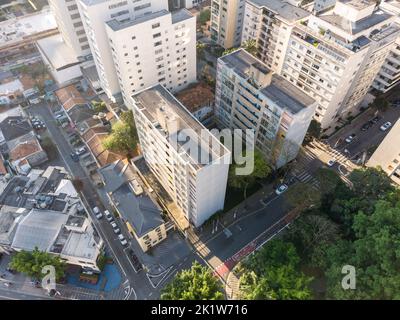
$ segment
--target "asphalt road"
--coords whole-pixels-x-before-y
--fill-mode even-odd
[[[112,228],[106,219],[97,220],[89,209],[94,224],[110,250],[116,263],[119,265],[124,279],[123,283],[127,278],[126,287],[131,290],[130,299],[143,299],[147,298],[151,295],[158,296],[158,289],[153,289],[143,270],[136,273],[122,246],[113,231]],[[83,181],[83,192],[84,200],[90,208],[97,206],[102,207],[97,195],[97,193],[79,162],[75,162],[71,159],[70,155],[73,150],[61,132],[61,127],[57,126],[56,122],[51,112],[47,103],[42,103],[30,108],[29,112],[34,115],[40,117],[46,124],[48,132],[57,148],[65,164],[66,169],[70,172],[73,177],[76,177]]]
[[[382,131],[379,129],[381,125],[388,121],[392,123],[392,126],[400,117],[400,107],[389,107],[388,111],[377,113],[381,118],[380,120],[366,131],[362,131],[361,128],[367,121],[373,118],[376,114],[374,110],[369,110],[367,111],[349,125],[345,127],[327,140],[330,146],[342,152],[346,149],[349,151],[345,153],[351,158],[365,151],[368,151],[371,147],[379,145],[383,140],[390,130]],[[345,140],[350,134],[356,134],[356,136],[351,143],[346,143]]]

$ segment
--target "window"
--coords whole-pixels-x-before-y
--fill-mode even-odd
[[[152,29],[154,29],[160,27],[160,23],[157,23],[152,25]]]

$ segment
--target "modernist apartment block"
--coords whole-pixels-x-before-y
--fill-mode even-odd
[[[159,83],[174,92],[182,89],[196,80],[196,19],[186,8],[171,13],[166,10],[151,13],[135,19],[128,19],[121,21],[114,19],[106,23],[107,33],[117,76],[124,101],[128,103],[130,96],[136,92]]]
[[[240,46],[244,11],[245,0],[212,0],[211,5],[211,38],[213,41],[226,49],[234,47]]]
[[[289,5],[284,5],[278,0],[248,0],[245,15],[245,26],[243,34],[243,40],[251,38],[256,39],[258,46],[258,56],[273,70],[280,74],[318,102],[315,119],[320,122],[323,129],[330,127],[351,115],[357,113],[361,102],[367,93],[399,34],[400,28],[395,22],[396,17],[377,8],[376,3],[365,0],[339,0],[333,9],[316,16],[309,14],[303,10]],[[260,32],[254,34],[250,28],[246,31],[246,26],[250,26],[253,19]],[[283,20],[290,22],[290,27],[286,24]]]
[[[159,11],[164,9],[168,10],[168,1],[164,0],[133,0],[78,0],[78,6],[94,60],[101,83],[102,88],[110,99],[115,101],[120,93],[119,79],[115,67],[109,40],[106,31],[106,22],[113,20],[121,22],[140,17],[153,12]]]
[[[373,88],[384,93],[396,86],[400,80],[400,35],[396,41],[391,51],[387,57],[381,69],[378,74],[373,83]],[[396,0],[392,0],[388,1],[385,1],[380,4],[380,8],[386,12],[391,14],[395,14],[397,18],[397,23],[400,24],[400,1]]]
[[[221,127],[234,129],[253,130],[255,134],[255,145],[276,168],[281,167],[296,157],[314,114],[316,106],[316,102],[306,94],[281,76],[273,73],[264,64],[241,48],[239,50],[218,59],[216,94],[216,114]]]
[[[79,11],[78,12],[77,0],[49,0],[49,4],[55,16],[57,22],[58,28],[65,42],[73,51],[76,57],[85,56],[90,54],[90,49],[81,18]]]
[[[394,182],[400,185],[400,145],[399,141],[400,137],[400,120],[397,121],[367,163],[367,166],[372,167],[376,167],[380,166],[388,175]]]
[[[231,154],[192,114],[161,85],[156,85],[132,96],[131,105],[134,111],[136,125],[143,154],[147,164],[174,201],[184,217],[195,226],[199,226],[217,211],[223,209]]]

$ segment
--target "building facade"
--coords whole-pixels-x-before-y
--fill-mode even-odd
[[[221,127],[233,129],[253,130],[255,135],[255,145],[275,168],[279,168],[294,159],[297,155],[314,114],[317,103],[311,98],[282,77],[272,72],[262,63],[244,50],[239,50],[219,58],[217,72],[216,99],[216,115]]]
[[[400,80],[400,37],[398,37],[393,47],[373,83],[373,88],[383,93],[387,92],[398,84]],[[397,23],[400,23],[400,1],[396,0],[387,1],[381,2],[380,7],[383,10],[389,13],[397,15]]]
[[[183,216],[196,227],[200,226],[216,212],[223,209],[231,154],[194,116],[161,85],[157,85],[132,96],[131,108],[134,110],[135,120],[141,147],[145,159],[150,169],[174,201]]]
[[[72,49],[76,57],[82,57],[90,54],[90,48],[83,25],[76,0],[49,0],[49,4],[54,15],[56,19],[58,27],[63,39],[68,46]]]
[[[323,129],[331,128],[337,123],[352,115],[358,114],[361,103],[367,93],[399,34],[400,28],[395,22],[395,17],[376,8],[375,2],[357,0],[345,1],[338,1],[333,9],[317,16],[308,14],[305,10],[288,5],[282,7],[279,0],[249,0],[245,16],[245,25],[251,25],[252,19],[256,20],[257,28],[262,32],[255,33],[249,28],[243,32],[243,40],[251,38],[257,41],[258,55],[267,65],[299,88],[318,102],[315,119],[320,122]],[[283,18],[291,22],[290,28],[282,22]]]
[[[240,46],[241,42],[241,34],[242,30],[245,0],[230,1],[228,0],[212,0],[211,5],[211,40],[217,44],[227,49]]]
[[[168,9],[168,1],[158,0],[147,1],[147,0],[130,1],[112,0],[78,0],[78,6],[96,67],[100,79],[101,85],[108,97],[115,102],[117,97],[120,93],[120,88],[119,81],[114,62],[108,36],[106,30],[106,22],[113,20],[120,21],[125,21],[143,16],[150,13]]]
[[[400,120],[397,120],[390,131],[386,136],[367,163],[367,167],[381,167],[387,174],[396,184],[400,185],[400,145],[399,141],[400,133]]]
[[[196,80],[196,18],[186,8],[171,13],[166,10],[151,13],[139,18],[126,20],[122,22],[114,19],[106,23],[106,28],[116,72],[123,98],[126,103],[135,92],[159,83],[173,92],[181,90]]]

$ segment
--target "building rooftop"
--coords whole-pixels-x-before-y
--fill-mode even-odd
[[[285,2],[278,0],[250,0],[250,2],[254,4],[259,7],[265,7],[276,14],[288,21],[293,22],[303,19],[310,15],[311,13],[301,8]]]
[[[10,150],[10,159],[13,161],[25,158],[33,154],[42,150],[41,146],[36,138],[33,138],[33,139],[25,141],[17,145],[14,149]]]
[[[55,90],[55,94],[61,104],[66,111],[70,110],[72,108],[76,105],[82,104],[86,104],[86,100],[83,98],[81,94],[77,89],[75,85],[71,85],[66,87],[61,88],[56,91]]]
[[[30,124],[28,120],[21,116],[11,116],[6,118],[0,123],[0,127],[1,135],[0,141],[2,140],[1,137],[2,138],[6,141],[10,141],[27,134],[31,132],[32,130],[31,124]]]
[[[159,11],[150,13],[134,19],[132,19],[121,21],[114,19],[107,22],[106,23],[113,31],[117,31],[136,25],[152,20],[159,17],[166,16],[170,14],[170,12],[166,10],[161,10]]]
[[[50,9],[47,9],[37,13],[26,15],[13,19],[8,19],[0,23],[0,47],[2,46],[22,40],[27,37],[31,36],[37,33],[39,33],[57,28],[57,24],[54,16]]]
[[[168,91],[162,86],[158,84],[142,91],[132,96],[132,99],[135,104],[153,125],[169,142],[186,161],[198,168],[208,165],[230,152],[224,147],[181,103]]]
[[[201,108],[206,105],[213,105],[215,97],[213,92],[209,86],[203,83],[197,83],[192,85],[176,94],[176,97],[192,114]]]
[[[67,239],[64,244],[61,253],[61,255],[71,256],[80,258],[91,259],[96,259],[99,251],[98,249],[99,239],[98,240],[93,231],[94,231],[92,226],[89,226],[87,231],[82,233],[78,232],[70,232]]]
[[[37,43],[40,48],[42,52],[46,57],[50,64],[57,70],[61,68],[65,68],[79,63],[79,62],[73,51],[64,41],[61,35],[62,34],[58,34],[53,36],[48,37],[38,40]]]
[[[118,210],[124,219],[129,222],[134,229],[137,236],[141,237],[164,223],[164,221],[161,216],[162,210],[154,200],[138,185],[139,177],[135,174],[132,166],[128,163],[119,160],[104,167],[99,170],[105,184],[105,189],[111,196]]]
[[[32,209],[19,223],[11,247],[23,250],[31,251],[35,249],[35,247],[42,251],[48,251],[56,239],[62,225],[66,223],[68,215],[56,211]]]
[[[232,53],[221,57],[220,60],[242,78],[249,81],[253,86],[257,87],[259,86],[258,90],[265,96],[274,102],[280,107],[289,111],[294,114],[311,105],[316,101],[297,88],[284,78],[276,74],[274,74],[268,69],[266,65],[261,62],[243,49],[240,49]],[[270,77],[270,80],[263,83],[258,84],[256,79],[253,76],[253,70],[255,69],[265,78]]]

